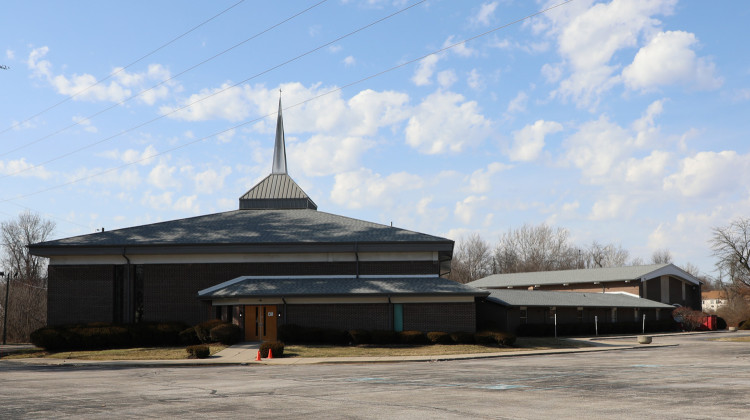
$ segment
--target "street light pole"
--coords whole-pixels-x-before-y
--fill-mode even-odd
[[[2,344],[4,345],[6,344],[7,330],[7,314],[9,287],[10,276],[6,277],[5,299],[4,308],[3,329]],[[4,277],[5,273],[0,271],[0,277]]]

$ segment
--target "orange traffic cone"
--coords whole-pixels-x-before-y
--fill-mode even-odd
[[[268,357],[266,358],[270,359],[273,359],[272,352],[270,348],[269,348],[268,353]]]
[[[261,352],[262,351],[258,350],[257,355],[255,361],[261,361]]]

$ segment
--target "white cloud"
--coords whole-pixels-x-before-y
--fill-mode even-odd
[[[701,152],[692,157],[687,157],[680,162],[680,168],[678,172],[667,177],[664,181],[664,188],[668,190],[675,190],[687,197],[702,197],[717,196],[741,188],[746,188],[742,181],[750,178],[750,155],[740,155],[734,151],[724,151],[720,152]]]
[[[79,125],[84,131],[92,133],[97,133],[98,131],[97,127],[93,126],[90,119],[87,119],[83,117],[79,116],[75,116],[71,118],[75,123]]]
[[[677,0],[614,0],[608,3],[596,3],[589,7],[590,1],[559,9],[553,13],[549,13],[534,22],[536,31],[546,31],[557,38],[559,52],[570,71],[569,77],[563,80],[554,94],[566,99],[571,99],[581,107],[596,106],[602,93],[607,91],[619,82],[619,76],[615,74],[618,64],[611,62],[616,53],[626,48],[636,47],[640,36],[655,33],[661,22],[651,16],[672,14]],[[556,74],[548,68],[546,72],[549,79],[554,79]]]
[[[153,145],[149,145],[141,152],[133,149],[129,149],[122,152],[116,149],[102,153],[101,156],[122,161],[125,163],[133,163],[137,162],[140,165],[151,165],[155,159],[152,157],[159,153]]]
[[[471,89],[478,90],[482,89],[484,82],[482,77],[480,73],[476,69],[472,69],[469,73],[467,80],[467,84]]]
[[[161,189],[178,188],[180,187],[180,183],[174,176],[177,167],[169,166],[164,162],[160,162],[151,170],[148,176],[148,183]]]
[[[32,50],[27,60],[27,65],[35,77],[47,81],[60,95],[73,96],[74,100],[120,102],[160,82],[164,83],[139,95],[138,100],[151,106],[158,100],[167,98],[172,92],[182,89],[176,81],[167,81],[171,76],[169,70],[158,64],[149,65],[147,71],[142,73],[129,73],[121,68],[114,68],[111,76],[108,80],[97,84],[96,77],[90,74],[74,74],[70,77],[60,74],[54,74],[51,62],[43,59],[50,50],[46,46]]]
[[[457,77],[454,70],[446,70],[438,73],[437,78],[438,83],[442,89],[448,89],[457,81]]]
[[[625,175],[625,181],[630,183],[640,185],[659,183],[672,157],[670,153],[664,151],[655,150],[643,159],[630,158],[625,166],[626,170]]]
[[[217,141],[222,144],[229,143],[233,139],[236,134],[236,129],[231,129],[226,131],[225,131],[217,135]]]
[[[514,161],[532,161],[537,159],[543,150],[545,143],[545,136],[558,132],[562,130],[563,126],[559,123],[552,121],[537,120],[534,124],[526,126],[522,129],[513,133],[514,140],[508,154],[510,159]]]
[[[480,6],[479,10],[475,16],[470,19],[473,23],[485,26],[489,25],[491,20],[494,16],[495,11],[498,5],[497,1],[485,3]]]
[[[10,60],[14,60],[15,58],[15,53],[13,50],[7,49],[6,50],[6,58]]]
[[[660,136],[659,128],[655,123],[655,117],[659,115],[663,112],[663,100],[657,100],[650,104],[643,116],[632,124],[632,128],[636,131],[637,135],[635,142],[636,146],[646,146],[655,143]]]
[[[196,214],[200,212],[200,207],[197,201],[197,195],[193,195],[189,196],[183,196],[177,199],[174,203],[172,207],[175,210],[190,213]]]
[[[454,213],[459,220],[465,224],[471,224],[475,216],[475,214],[478,208],[484,206],[487,201],[487,196],[476,196],[472,195],[459,202],[456,203]]]
[[[522,112],[526,111],[526,108],[528,100],[528,95],[524,91],[520,91],[509,103],[507,107],[507,112],[511,113]]]
[[[348,56],[342,60],[346,67],[351,67],[355,65],[356,63],[356,59],[352,56],[350,55]]]
[[[362,155],[369,149],[374,146],[374,142],[358,137],[341,137],[317,135],[311,137],[308,141],[295,144],[293,148],[287,149],[291,166],[297,169],[301,169],[307,176],[325,176],[351,170],[358,167]]]
[[[42,179],[49,179],[52,175],[52,173],[48,171],[42,166],[36,166],[30,163],[26,162],[25,157],[17,160],[4,161],[0,161],[0,173],[6,176],[31,177]]]
[[[435,69],[440,58],[439,54],[433,54],[426,57],[420,61],[418,66],[414,74],[411,79],[414,84],[418,86],[423,86],[428,85],[432,83],[431,79],[435,71]]]
[[[194,176],[195,186],[195,190],[199,193],[208,194],[212,194],[217,191],[223,189],[226,177],[232,173],[231,167],[226,166],[222,166],[219,172],[215,170],[211,169],[198,173]]]
[[[477,51],[467,46],[465,42],[458,43],[455,40],[455,36],[452,35],[447,38],[443,45],[444,48],[455,44],[457,44],[448,50],[462,57],[471,57],[477,55]]]
[[[480,113],[478,105],[475,101],[466,101],[462,95],[455,93],[438,91],[428,96],[415,110],[406,127],[406,140],[409,145],[423,153],[434,154],[449,152],[462,152],[466,147],[479,144],[490,134],[491,122]]]
[[[715,65],[706,58],[698,58],[692,48],[698,41],[694,34],[682,31],[669,31],[656,34],[647,45],[640,49],[631,64],[623,70],[622,75],[626,86],[635,90],[648,90],[667,85],[678,84],[686,85],[693,89],[715,89],[721,86],[723,80],[715,75]]]
[[[475,171],[468,177],[469,189],[472,193],[485,193],[490,191],[492,187],[491,181],[494,174],[511,168],[511,166],[497,162],[494,162],[489,164],[486,169],[482,168]]]
[[[331,192],[331,198],[334,203],[354,209],[370,206],[386,207],[392,206],[396,196],[403,193],[421,188],[425,182],[418,176],[404,172],[392,174],[386,177],[363,168],[355,171],[340,173],[335,176],[334,185]]]
[[[624,214],[630,214],[634,205],[631,201],[629,204],[627,196],[617,194],[613,194],[599,200],[594,203],[590,217],[591,220],[609,220],[623,217]]]
[[[579,130],[563,142],[566,152],[565,157],[568,162],[579,168],[584,176],[588,178],[590,182],[599,183],[609,176],[612,168],[618,163],[622,162],[631,150],[632,139],[629,132],[616,124],[609,121],[606,117],[602,116],[597,120],[583,124]]]

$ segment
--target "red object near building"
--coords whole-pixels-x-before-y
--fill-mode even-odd
[[[701,329],[713,331],[717,329],[717,316],[715,315],[706,315],[703,320]]]

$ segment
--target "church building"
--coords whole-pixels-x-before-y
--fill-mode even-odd
[[[246,340],[275,339],[277,326],[284,324],[344,329],[447,331],[476,331],[475,300],[490,293],[443,278],[450,268],[454,243],[449,239],[318,211],[316,204],[287,173],[282,111],[280,100],[271,174],[240,197],[237,210],[83,235],[34,244],[29,247],[32,254],[49,258],[48,305],[48,325],[96,322],[128,323],[146,321],[179,321],[192,324],[214,318],[228,319],[242,327]]]

